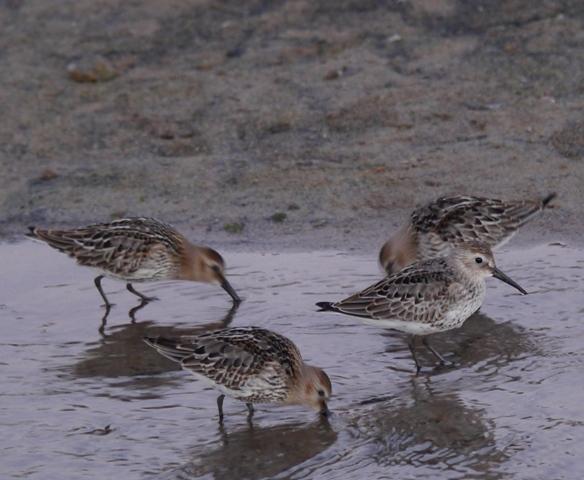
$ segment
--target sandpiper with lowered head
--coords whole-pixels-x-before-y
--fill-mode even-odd
[[[421,367],[417,359],[415,350],[417,336],[423,337],[423,343],[438,360],[442,364],[446,363],[444,359],[428,342],[427,335],[460,327],[482,304],[485,296],[485,278],[492,276],[516,288],[524,295],[528,292],[497,268],[490,248],[487,244],[478,242],[469,242],[452,249],[448,256],[414,263],[395,273],[364,290],[336,303],[322,302],[316,304],[324,311],[331,311],[359,317],[366,323],[411,334],[409,345],[418,373]]]
[[[220,254],[209,247],[193,245],[181,234],[172,227],[152,218],[133,217],[115,220],[109,223],[96,224],[72,229],[44,229],[36,227],[29,227],[30,231],[27,235],[45,242],[52,247],[76,259],[79,265],[91,267],[102,272],[93,280],[109,311],[111,305],[101,286],[101,280],[106,276],[127,282],[127,289],[145,302],[156,300],[135,290],[131,283],[161,280],[187,280],[218,284],[232,297],[234,304],[242,301],[225,277],[225,263]]]
[[[457,196],[443,197],[415,209],[410,216],[408,223],[402,226],[382,247],[379,254],[379,261],[383,269],[389,274],[394,273],[413,262],[447,255],[451,247],[465,242],[474,241],[486,242],[492,249],[502,245],[514,235],[519,228],[542,211],[557,195],[553,193],[541,199],[508,201],[470,196]]]
[[[253,404],[299,404],[311,407],[319,411],[321,415],[327,416],[329,412],[327,402],[332,392],[331,380],[322,369],[305,364],[299,351],[292,341],[277,333],[258,327],[242,327],[217,330],[196,336],[183,337],[178,339],[154,338],[145,337],[145,342],[167,358],[180,363],[183,368],[215,386],[221,393],[217,399],[219,414],[219,421],[223,421],[223,402],[226,395],[246,403],[249,420],[254,412]]]

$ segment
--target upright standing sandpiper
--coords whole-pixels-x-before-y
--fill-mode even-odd
[[[44,229],[30,226],[28,236],[44,241],[52,247],[76,259],[79,265],[95,268],[103,272],[93,280],[109,311],[111,305],[101,287],[101,280],[106,276],[127,282],[127,289],[145,302],[156,299],[144,295],[135,290],[131,283],[161,280],[186,280],[210,283],[218,283],[231,297],[238,304],[241,300],[225,277],[225,263],[220,254],[209,247],[193,245],[181,234],[172,227],[152,218],[140,218],[136,217],[115,220],[109,223],[96,224],[68,230]]]
[[[327,400],[331,397],[332,389],[330,379],[322,369],[304,363],[299,351],[291,340],[274,332],[257,327],[243,327],[218,330],[197,336],[185,337],[181,339],[145,338],[145,342],[167,358],[180,363],[183,368],[214,385],[222,393],[217,399],[220,422],[223,418],[223,400],[226,395],[246,403],[250,420],[253,415],[253,404],[260,403],[285,404],[302,404],[316,409],[323,415],[328,415]]]
[[[429,345],[426,335],[460,327],[482,304],[485,294],[485,278],[492,276],[516,288],[523,294],[527,293],[524,289],[497,268],[490,248],[486,243],[472,242],[462,244],[452,250],[449,256],[422,261],[408,266],[397,273],[393,274],[364,290],[336,303],[324,302],[316,303],[324,311],[331,311],[361,317],[365,323],[412,334],[409,347],[416,365],[416,374],[421,368],[415,353],[416,337],[423,336],[423,343],[443,365],[446,361],[436,350]]]
[[[534,200],[505,201],[478,197],[464,196],[443,197],[415,209],[410,216],[409,222],[399,229],[380,249],[379,260],[382,267],[388,274],[395,273],[407,265],[416,261],[445,256],[451,247],[468,241],[479,241],[487,243],[492,249],[501,245],[510,239],[520,227],[543,210],[557,194],[553,193],[542,199]]]

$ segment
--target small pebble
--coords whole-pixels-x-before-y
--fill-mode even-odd
[[[111,80],[118,76],[118,72],[109,60],[100,56],[88,56],[67,64],[67,72],[70,79],[79,83],[92,83],[103,82]]]

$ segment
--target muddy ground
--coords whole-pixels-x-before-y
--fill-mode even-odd
[[[269,1],[103,0],[0,0],[0,233],[13,235],[29,224],[70,225],[132,214],[157,216],[181,227],[194,239],[249,248],[373,248],[419,202],[447,193],[470,193],[515,199],[558,191],[557,207],[525,229],[522,239],[577,238],[582,230],[584,153],[584,3],[580,0],[548,1],[516,0]]]

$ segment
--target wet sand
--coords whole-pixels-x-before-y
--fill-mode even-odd
[[[468,193],[507,198],[521,198],[559,192],[558,207],[539,224],[530,225],[524,239],[547,241],[549,231],[558,239],[579,238],[582,227],[584,132],[582,120],[584,72],[583,3],[577,0],[534,2],[528,0],[469,2],[451,0],[405,1],[303,1],[286,2],[146,1],[130,5],[126,2],[11,0],[0,3],[0,169],[0,234],[17,235],[29,224],[75,225],[125,215],[151,215],[173,222],[197,240],[245,248],[362,248],[364,252],[375,249],[416,203],[447,193]]]

